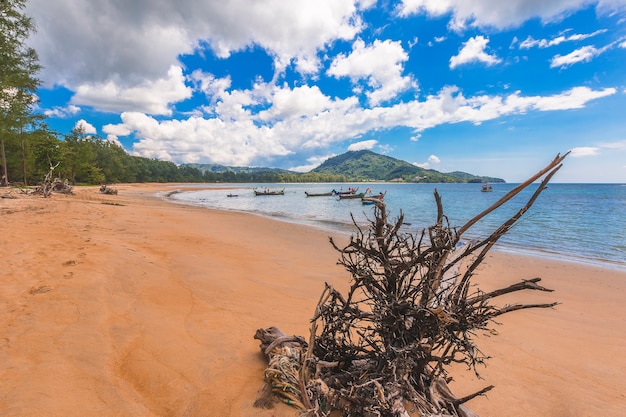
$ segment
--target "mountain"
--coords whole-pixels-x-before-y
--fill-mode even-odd
[[[355,181],[387,181],[436,183],[447,182],[467,183],[494,182],[506,182],[501,178],[478,176],[462,172],[441,173],[435,170],[421,168],[407,162],[367,150],[350,151],[327,160],[310,172],[329,174],[343,175]]]
[[[276,168],[252,167],[238,167],[215,164],[183,164],[189,167],[198,169],[205,175],[210,174],[213,180],[222,180],[232,182],[298,182],[302,181],[315,182],[387,181],[435,183],[479,183],[484,182],[499,183],[506,182],[499,178],[478,176],[462,172],[441,173],[435,170],[421,168],[407,162],[367,150],[360,151],[350,151],[327,160],[318,167],[307,173],[302,173]]]

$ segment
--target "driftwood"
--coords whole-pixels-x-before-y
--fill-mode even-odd
[[[308,343],[298,336],[287,336],[275,327],[258,330],[254,337],[261,341],[261,349],[268,359],[269,365],[265,372],[266,387],[255,405],[270,406],[275,398],[300,409],[303,416],[328,416],[333,412],[352,417],[406,417],[410,415],[426,417],[477,417],[464,403],[494,388],[490,386],[458,398],[449,388],[448,367],[454,363],[462,363],[478,375],[477,366],[485,364],[487,357],[475,343],[474,336],[479,332],[494,333],[495,318],[505,313],[528,308],[550,308],[558,303],[497,305],[491,303],[502,295],[527,290],[552,291],[539,285],[540,278],[525,280],[491,292],[483,292],[470,281],[488,252],[533,204],[560,166],[567,154],[555,158],[546,168],[512,190],[490,207],[457,229],[450,226],[443,210],[441,199],[436,189],[434,195],[438,210],[436,224],[416,235],[402,233],[403,213],[393,222],[388,217],[384,203],[378,203],[368,229],[362,229],[354,222],[357,231],[345,247],[338,247],[331,237],[330,243],[340,254],[339,262],[352,275],[351,285],[346,295],[326,284],[312,318]],[[487,237],[461,245],[462,235],[477,222],[541,178],[539,185],[523,207]],[[413,411],[407,412],[407,404]]]
[[[118,194],[118,190],[109,186],[105,184],[104,184],[100,187],[99,191],[101,194],[116,195]]]
[[[62,181],[58,178],[53,178],[53,173],[55,168],[58,167],[59,163],[55,165],[50,164],[50,168],[43,181],[33,190],[33,194],[37,194],[47,198],[51,196],[52,192],[60,193],[65,194],[72,194],[72,187],[67,180]]]

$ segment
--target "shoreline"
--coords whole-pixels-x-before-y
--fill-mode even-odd
[[[203,208],[207,210],[223,211],[230,212],[254,215],[271,220],[300,225],[319,229],[328,233],[337,233],[349,235],[353,232],[349,231],[352,225],[340,222],[330,222],[318,220],[308,220],[285,216],[274,215],[262,212],[241,210],[206,206],[199,204],[193,204],[187,201],[177,200],[171,197],[171,195],[181,193],[205,190],[225,190],[239,188],[232,184],[224,184],[220,187],[208,186],[201,184],[191,183],[193,184],[180,184],[189,186],[166,193],[168,195],[154,195],[158,197],[176,204],[186,205]],[[615,261],[599,258],[570,254],[565,254],[547,250],[522,248],[504,243],[498,243],[491,251],[515,254],[522,256],[535,257],[551,260],[586,265],[621,271],[626,273],[626,262]]]
[[[285,333],[308,337],[309,323],[325,281],[342,291],[349,285],[348,273],[336,264],[338,255],[328,242],[329,231],[245,213],[214,210],[171,202],[155,196],[157,192],[176,189],[176,184],[127,184],[118,186],[119,195],[100,195],[97,187],[78,187],[74,196],[56,195],[49,199],[31,196],[0,200],[0,219],[2,223],[3,273],[0,277],[0,385],[0,416],[60,415],[67,416],[227,416],[296,417],[298,411],[281,404],[271,411],[252,407],[263,382],[265,363],[253,334],[260,327],[279,326]],[[620,416],[626,399],[626,359],[622,351],[626,343],[626,303],[626,272],[594,266],[492,251],[476,273],[475,282],[486,291],[538,276],[551,293],[530,292],[506,295],[498,303],[560,301],[554,309],[520,311],[502,316],[496,335],[476,335],[480,349],[493,358],[481,369],[482,381],[460,367],[453,368],[453,391],[461,397],[492,383],[496,388],[487,396],[474,399],[466,404],[480,416],[517,417],[572,415]],[[346,236],[329,233],[342,244]]]

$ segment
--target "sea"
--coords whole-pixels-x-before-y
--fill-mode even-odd
[[[347,191],[349,187],[358,187],[359,192],[371,189],[374,195],[383,192],[388,215],[393,219],[403,213],[405,222],[401,232],[418,234],[436,222],[437,209],[434,194],[436,189],[441,197],[444,211],[451,227],[459,227],[497,201],[518,184],[508,183],[493,183],[493,192],[481,192],[481,184],[456,184],[388,183],[367,183],[239,184],[186,184],[167,197],[178,203],[200,206],[210,209],[229,210],[252,213],[285,221],[309,225],[337,233],[354,233],[355,223],[365,228],[373,218],[374,206],[362,204],[359,199],[347,200],[336,197],[307,197],[305,193],[323,193],[333,191]],[[508,233],[499,240],[495,250],[541,256],[626,270],[626,184],[585,184],[555,183],[549,184],[532,206]],[[524,206],[540,184],[532,184],[514,198],[468,230],[463,236],[465,242],[487,236]],[[284,190],[284,195],[270,196],[254,196],[254,189]]]

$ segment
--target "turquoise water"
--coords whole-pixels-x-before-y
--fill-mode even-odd
[[[278,218],[283,220],[312,225],[329,229],[349,232],[353,231],[351,214],[359,224],[365,224],[373,213],[373,206],[363,206],[359,200],[340,200],[335,197],[306,197],[305,192],[318,193],[358,186],[360,192],[370,187],[374,193],[384,192],[389,215],[396,218],[402,209],[408,224],[403,230],[409,232],[418,232],[436,221],[436,206],[433,194],[435,187],[441,196],[445,213],[453,226],[460,226],[496,201],[518,184],[493,184],[493,192],[485,193],[480,191],[481,184],[427,184],[361,183],[352,184],[225,184],[211,190],[193,191],[193,185],[180,190],[186,191],[172,196],[177,202],[217,209],[249,212]],[[550,184],[531,208],[510,232],[499,241],[498,247],[502,250],[540,254],[555,257],[563,257],[576,261],[598,263],[626,269],[626,184]],[[521,208],[536,189],[536,183],[464,234],[469,239],[486,236]],[[284,196],[254,196],[253,187],[286,190]],[[238,197],[227,197],[234,193]]]

